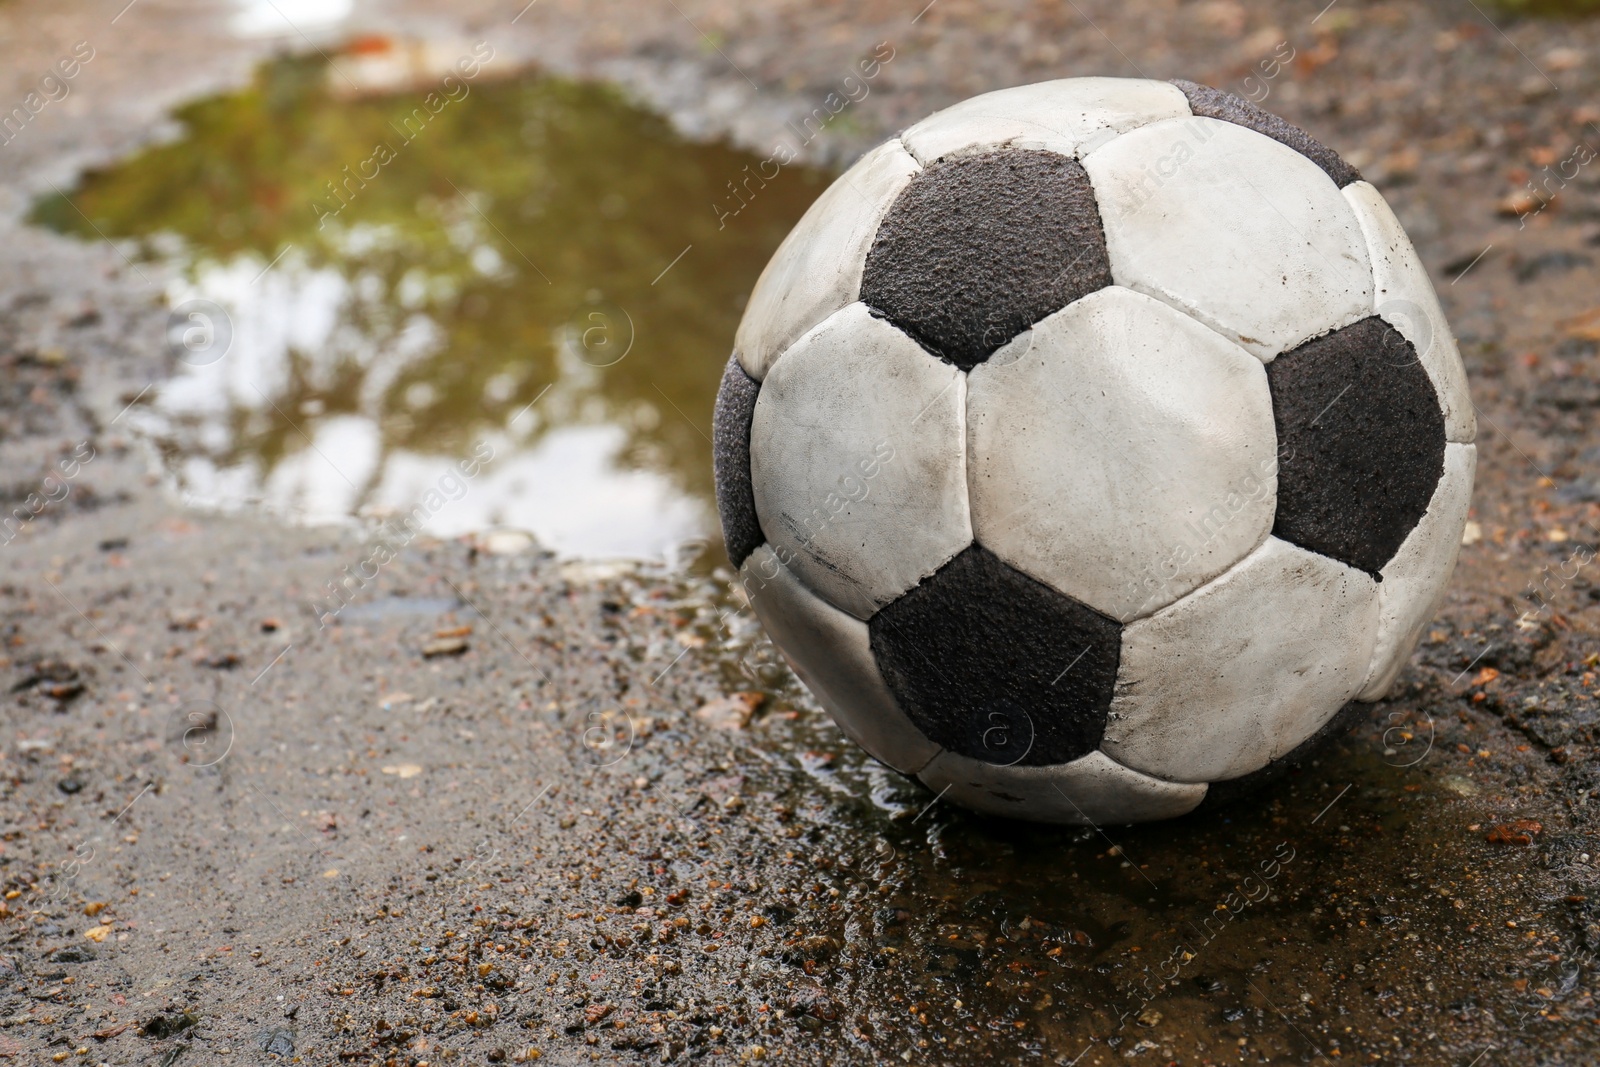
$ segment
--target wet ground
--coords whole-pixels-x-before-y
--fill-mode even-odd
[[[22,1062],[158,1063],[743,1062],[1245,1062],[1592,1063],[1600,1046],[1594,754],[1600,441],[1596,439],[1600,180],[1579,146],[1600,151],[1600,23],[1524,20],[1467,4],[770,4],[488,4],[439,13],[281,4],[224,8],[143,0],[126,10],[14,0],[0,8],[0,66],[17,101],[82,39],[94,56],[0,153],[7,181],[0,255],[0,454],[7,507],[37,511],[0,550],[5,701],[0,1056]],[[582,456],[633,487],[593,526],[663,543],[703,522],[710,393],[744,294],[768,249],[813,194],[818,172],[790,166],[737,216],[710,195],[781,141],[824,168],[933,108],[984,88],[1083,72],[1189,76],[1251,94],[1332,143],[1384,189],[1417,241],[1462,341],[1480,411],[1480,484],[1454,590],[1397,691],[1316,764],[1241,806],[1154,826],[1074,831],[985,822],[862,759],[797,689],[717,570],[718,546],[673,552],[676,569],[560,557],[494,527],[555,523],[562,462],[529,468],[517,493],[498,472],[577,431],[612,435]],[[334,241],[308,202],[439,72],[483,40],[496,57],[374,181],[321,202],[352,224]],[[446,501],[346,603],[329,606],[327,583],[370,570],[375,527],[310,523],[347,509],[377,521],[433,487]],[[881,41],[895,50],[870,92],[804,145],[793,129]],[[188,299],[229,305],[239,349],[209,361],[211,339],[173,347],[168,312]],[[578,327],[623,309],[644,321],[626,358],[594,357]],[[374,367],[371,354],[404,349],[400,308],[440,327],[404,366]],[[457,496],[438,479],[485,441],[495,450]],[[327,293],[323,324],[298,346],[262,327],[276,317],[305,328]],[[385,67],[378,41],[436,41]]]

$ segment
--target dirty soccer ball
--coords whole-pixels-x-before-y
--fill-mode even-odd
[[[980,95],[932,116],[867,154],[822,195],[776,252],[752,292],[716,404],[716,475],[725,542],[755,611],[800,678],[846,733],[878,759],[959,803],[989,813],[1063,823],[1153,821],[1233,798],[1280,773],[1353,720],[1341,708],[1385,695],[1441,599],[1461,542],[1475,464],[1475,422],[1462,365],[1425,270],[1383,197],[1341,158],[1296,127],[1232,95],[1191,83],[1083,77]]]

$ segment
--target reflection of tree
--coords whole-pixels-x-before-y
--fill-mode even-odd
[[[331,99],[321,63],[289,58],[267,65],[249,89],[182,108],[187,136],[87,178],[72,200],[113,238],[174,232],[195,261],[226,262],[246,254],[266,263],[291,243],[307,269],[334,268],[352,285],[339,331],[360,341],[332,353],[292,353],[282,408],[292,414],[314,397],[328,415],[361,411],[370,353],[392,348],[409,318],[423,314],[439,328],[438,344],[384,387],[376,405],[386,448],[459,451],[470,437],[506,421],[559,375],[561,335],[581,336],[596,305],[626,309],[636,335],[629,358],[591,375],[590,403],[563,401],[557,419],[613,418],[632,428],[634,459],[678,472],[687,489],[708,494],[710,405],[745,297],[769,254],[826,182],[820,172],[793,167],[771,182],[721,231],[713,207],[758,159],[723,145],[685,145],[660,118],[629,106],[611,89],[538,78],[473,83],[469,97],[449,104],[408,144],[399,126],[423,92],[344,102]],[[301,444],[281,418],[262,419],[239,412],[233,426],[268,465]],[[344,181],[382,143],[397,156],[355,191],[347,207],[320,229],[312,204],[333,205],[328,183]],[[52,198],[39,205],[36,220],[88,237],[95,234],[70,205]],[[432,401],[408,408],[407,389],[423,381],[431,388]],[[690,244],[694,247],[655,286],[650,282]]]

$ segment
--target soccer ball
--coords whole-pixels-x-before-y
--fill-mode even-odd
[[[1475,418],[1459,356],[1422,263],[1378,190],[1305,132],[1235,96],[1191,83],[1080,77],[987,93],[939,112],[865,155],[820,197],[778,249],[753,290],[716,401],[716,485],[726,545],[756,614],[799,677],[847,735],[884,763],[973,810],[1044,821],[1087,824],[1158,820],[1231,799],[1277,775],[1352,721],[1350,707],[1386,694],[1442,597],[1462,540],[1475,464]]]

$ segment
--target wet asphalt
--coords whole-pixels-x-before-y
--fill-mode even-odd
[[[364,10],[325,33],[241,40],[218,8],[142,1],[131,9],[14,0],[0,8],[5,100],[18,99],[82,39],[95,57],[0,155],[6,179],[0,261],[0,477],[9,509],[38,510],[0,550],[4,699],[0,1057],[28,1063],[875,1062],[1242,1062],[1589,1063],[1596,1057],[1595,698],[1600,457],[1595,438],[1600,180],[1591,166],[1563,166],[1581,143],[1600,149],[1600,24],[1523,20],[1450,3],[1065,5],[611,4]],[[696,136],[730,136],[758,151],[882,40],[897,49],[875,90],[807,152],[835,162],[941,104],[990,87],[1080,72],[1187,77],[1248,91],[1335,146],[1383,189],[1416,239],[1460,338],[1480,410],[1480,468],[1470,532],[1452,593],[1396,691],[1316,764],[1238,807],[1153,826],[1076,831],[985,822],[861,758],[798,689],[731,592],[714,545],[688,570],[574,563],[473,540],[412,542],[330,620],[310,608],[325,584],[369,555],[362,532],[184,510],[124,414],[170,370],[162,265],[22,225],[29,200],[163,136],[175,103],[240,84],[274,50],[332,46],[351,31],[492,35],[517,62],[620,83]],[[1272,77],[1260,64],[1286,41],[1297,57]],[[1525,198],[1529,180],[1559,193],[1546,209]]]

